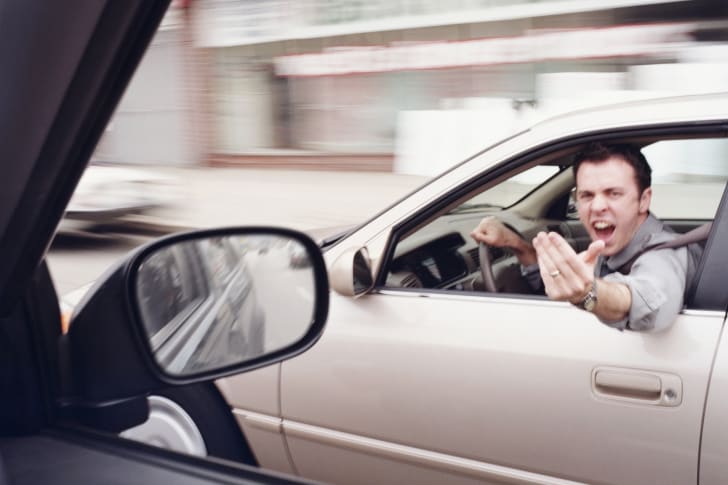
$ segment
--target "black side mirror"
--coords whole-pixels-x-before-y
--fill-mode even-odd
[[[312,345],[321,334],[328,312],[328,283],[325,265],[320,250],[309,237],[299,232],[277,228],[229,228],[191,232],[166,237],[134,251],[93,287],[75,310],[69,330],[61,342],[66,361],[63,398],[67,403],[88,406],[129,399],[163,387],[210,380],[268,365],[301,353]]]

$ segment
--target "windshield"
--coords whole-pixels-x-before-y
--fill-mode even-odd
[[[552,177],[560,171],[560,167],[556,166],[535,166],[515,176],[510,179],[487,190],[475,196],[459,206],[450,211],[450,213],[461,213],[471,211],[480,211],[484,209],[500,209],[508,207],[520,200],[537,187]]]

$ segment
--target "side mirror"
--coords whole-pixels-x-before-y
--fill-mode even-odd
[[[371,262],[366,248],[350,248],[342,253],[331,266],[330,275],[332,289],[343,296],[349,296],[358,297],[368,292],[373,287],[374,283],[372,273]]]
[[[299,232],[275,228],[231,228],[190,232],[163,238],[134,251],[95,286],[78,306],[62,343],[68,365],[64,397],[70,403],[101,403],[132,398],[163,387],[210,380],[271,364],[301,353],[313,344],[322,332],[328,310],[328,283],[323,257],[313,240]]]

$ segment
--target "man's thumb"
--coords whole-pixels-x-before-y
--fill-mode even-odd
[[[597,258],[605,248],[605,243],[601,240],[597,240],[592,242],[586,250],[581,253],[582,260],[586,263],[590,264],[594,264]]]

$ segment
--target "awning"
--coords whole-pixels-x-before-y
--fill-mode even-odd
[[[668,53],[692,40],[691,33],[698,27],[694,22],[679,23],[641,24],[594,28],[536,31],[523,36],[479,39],[464,41],[420,42],[412,43],[393,43],[387,46],[343,47],[328,49],[318,53],[274,57],[275,71],[278,76],[328,76],[397,71],[450,68],[548,61],[643,56]]]

